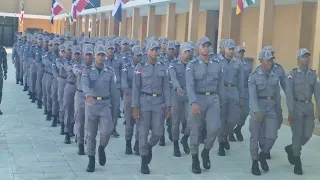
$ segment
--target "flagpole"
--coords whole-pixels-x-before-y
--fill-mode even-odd
[[[61,7],[67,14],[68,16],[69,14],[67,10],[66,10],[62,4],[62,3],[57,0],[55,1],[58,2]]]

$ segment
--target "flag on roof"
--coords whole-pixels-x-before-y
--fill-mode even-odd
[[[114,7],[112,12],[112,16],[117,20],[121,22],[122,18],[122,9],[123,5],[127,3],[130,0],[115,0]]]
[[[24,18],[24,2],[23,0],[20,14],[20,18],[19,16],[20,20],[20,24],[23,24]]]
[[[70,17],[70,22],[74,22],[74,21],[77,17],[78,16],[78,12],[76,6],[76,5],[78,1],[79,0],[75,1],[74,1],[71,8]]]
[[[80,12],[84,9],[85,9],[88,4],[88,1],[86,0],[78,0],[76,4],[76,8],[78,12]]]
[[[54,20],[54,17],[59,14],[62,10],[63,9],[59,2],[57,0],[53,3],[52,7],[51,12],[52,10],[51,14],[50,19],[51,24],[53,24]]]
[[[239,15],[242,11],[243,13],[243,10],[249,6],[254,4],[256,0],[236,0],[238,1],[237,3],[236,14]]]

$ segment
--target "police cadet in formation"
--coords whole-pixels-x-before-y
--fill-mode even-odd
[[[132,100],[132,86],[133,80],[134,70],[137,65],[141,63],[142,57],[142,49],[138,46],[134,46],[133,51],[133,61],[124,65],[122,72],[121,79],[122,77],[121,84],[121,88],[123,89],[124,93],[124,117],[126,122],[125,125],[125,130],[126,148],[125,153],[129,155],[132,154],[132,137],[133,137],[135,121],[132,115],[132,106],[131,108]],[[141,155],[139,153],[139,135],[137,126],[136,125],[135,142],[134,147],[133,149],[137,155]]]
[[[16,71],[15,75],[16,79],[16,84],[19,84],[20,80],[20,76],[19,78],[20,72],[20,63],[19,50],[21,46],[22,40],[21,36],[18,36],[18,41],[15,43],[14,44],[12,50],[12,60]]]
[[[123,65],[121,60],[116,58],[115,55],[115,44],[111,41],[110,41],[106,43],[107,54],[106,52],[106,54],[105,65],[113,68],[116,75],[116,80],[117,80],[116,84],[117,88],[117,98],[115,103],[117,108],[117,112],[121,111],[120,110],[120,96],[121,78],[121,73]],[[119,135],[116,129],[118,117],[118,114],[116,114],[113,118],[114,126],[112,136],[115,137],[119,137]]]
[[[44,89],[45,91],[43,81],[44,83],[44,73],[45,69],[44,68],[44,64],[45,58],[49,58],[50,55],[51,57],[51,52],[49,52],[49,37],[45,37],[44,39],[44,43],[41,51],[41,49],[37,50],[38,54],[36,54],[36,61],[37,71],[36,86],[36,90],[37,108],[40,109],[41,109],[44,102],[43,101],[43,93],[46,93],[43,91]],[[45,103],[46,105],[46,102]],[[45,110],[46,112],[46,109]]]
[[[159,41],[159,45],[160,49],[159,54],[159,58],[163,58],[165,57],[167,48],[166,48],[168,41],[168,39],[164,37],[160,37],[158,41]]]
[[[57,64],[60,59],[61,55],[63,55],[64,49],[65,48],[64,45],[59,45],[58,49],[56,50],[58,51],[56,59],[52,62],[52,68],[53,78],[51,88],[52,106],[52,114],[53,120],[51,125],[52,127],[56,127],[59,122],[60,124],[59,113],[59,108],[60,110],[58,98],[59,74],[59,70],[57,66]],[[61,43],[61,38],[60,41]],[[58,41],[57,39],[56,41]]]
[[[24,34],[23,39],[23,41],[21,45],[20,46],[18,53],[20,60],[20,76],[19,74],[20,81],[20,85],[23,86],[24,84],[24,75],[23,77],[24,73],[23,62],[24,62],[23,57],[23,51],[26,45],[27,41],[27,36],[28,35]],[[23,88],[26,89],[26,86]]]
[[[7,78],[7,72],[8,68],[7,63],[7,53],[5,48],[0,44],[0,104],[1,106],[2,98],[3,84],[3,80],[6,80]],[[3,114],[0,108],[0,115],[2,115]]]
[[[65,115],[64,108],[64,90],[67,83],[67,77],[68,75],[64,67],[65,67],[66,64],[69,64],[72,58],[72,48],[73,46],[71,41],[67,41],[64,45],[59,47],[60,51],[60,56],[56,61],[56,65],[59,73],[58,80],[58,92],[59,112],[59,118],[61,125],[60,135],[65,135],[64,128],[65,128],[64,119]]]
[[[40,34],[38,38],[37,36],[37,39],[35,43],[36,46],[32,48],[30,53],[32,54],[32,59],[30,61],[30,68],[29,72],[30,76],[30,84],[29,86],[30,96],[32,100],[32,101],[30,102],[35,103],[36,99],[36,89],[37,71],[36,59],[37,57],[37,52],[42,48],[43,44],[43,39]]]
[[[64,143],[66,144],[70,144],[71,142],[70,137],[73,136],[74,128],[74,99],[77,88],[76,87],[76,83],[77,77],[75,73],[74,75],[73,68],[75,64],[80,62],[82,57],[81,56],[82,51],[80,46],[78,45],[73,45],[72,50],[72,56],[71,60],[64,64],[64,68],[67,74],[67,83],[64,89],[63,98],[64,118],[64,128],[65,138]],[[70,49],[71,44],[68,44],[66,48],[66,49]]]
[[[175,45],[175,52],[174,53],[176,58],[178,58],[180,54],[180,49],[181,43],[177,40],[174,41]]]
[[[277,138],[278,124],[277,109],[281,107],[281,101],[280,88],[279,84],[280,80],[278,74],[272,70],[272,66],[274,57],[270,51],[263,50],[259,54],[259,59],[262,67],[256,69],[254,72],[250,74],[248,84],[249,92],[250,116],[251,114],[249,129],[251,134],[250,141],[250,152],[252,160],[252,166],[251,171],[253,175],[261,175],[258,162],[260,162],[261,167],[265,172],[269,171],[269,167],[266,160],[267,156],[266,156],[273,146]],[[258,144],[261,136],[265,136],[266,140],[265,144],[261,148],[260,154]],[[266,128],[264,132],[262,128]]]
[[[301,159],[300,157],[302,148],[309,140],[311,137],[315,126],[314,119],[315,121],[314,112],[314,105],[312,102],[312,95],[314,94],[318,109],[320,104],[320,82],[319,77],[317,77],[316,71],[309,68],[310,58],[311,55],[307,49],[303,48],[298,51],[297,60],[298,58],[298,67],[293,69],[288,75],[286,82],[286,93],[287,105],[289,112],[288,120],[291,126],[292,134],[292,143],[284,148],[288,156],[288,160],[290,164],[294,165],[294,173],[298,175],[302,175],[303,173]]]
[[[159,48],[158,42],[150,39],[147,43],[146,48],[148,59],[144,64],[138,64],[135,69],[133,78],[132,93],[132,98],[133,116],[137,123],[139,134],[139,151],[142,159],[141,166],[141,173],[145,174],[149,174],[150,172],[148,165],[151,161],[152,157],[152,147],[158,143],[164,132],[164,120],[170,118],[170,113],[171,103],[170,96],[169,77],[166,66],[163,62],[158,60]],[[149,129],[151,132],[151,136],[148,142]]]
[[[201,171],[198,153],[199,153],[199,135],[201,134],[202,126],[206,128],[207,135],[201,155],[203,162],[203,167],[206,169],[210,169],[211,165],[210,161],[209,152],[212,148],[215,140],[219,133],[220,129],[220,108],[223,108],[224,103],[224,85],[222,64],[220,64],[218,59],[209,59],[208,55],[211,44],[207,37],[203,37],[197,42],[196,47],[198,50],[199,56],[188,64],[186,70],[186,86],[188,98],[191,105],[191,110],[189,110],[188,125],[191,129],[190,136],[190,148],[192,156],[192,169],[193,173],[197,174],[201,173]]]
[[[280,79],[280,83],[281,87],[284,92],[286,91],[286,74],[283,67],[279,64],[275,62],[274,61],[276,58],[273,60],[272,65],[272,71],[278,74],[278,75]],[[283,118],[282,109],[281,106],[278,110],[277,108],[276,110],[278,121],[278,128],[279,130],[282,124],[283,120]],[[275,53],[273,47],[269,46],[265,46],[262,50],[270,51],[273,56],[275,57]],[[266,140],[266,138],[267,137],[264,136],[260,137],[259,147],[260,145],[261,147],[265,144]],[[267,159],[271,159],[271,156],[269,151],[266,156],[267,156]],[[264,128],[263,126],[262,131],[265,131],[265,127]],[[267,133],[263,133],[263,135],[264,135]],[[260,68],[260,66],[256,67],[259,68]]]
[[[160,56],[159,59],[161,61],[166,65],[167,69],[169,68],[170,64],[171,63],[175,61],[176,61],[175,52],[175,42],[173,41],[168,41],[166,44],[166,49],[165,54],[162,55],[164,56]],[[170,117],[166,122],[167,127],[167,131],[169,135],[169,138],[172,142],[172,121]],[[160,147],[161,146],[165,146],[165,133],[161,138],[159,142]],[[170,78],[170,74],[169,73],[170,91],[171,93],[172,87],[172,83]]]
[[[131,51],[130,53],[129,45],[130,41],[126,38],[123,38],[121,42],[121,49],[118,55],[117,54],[117,59],[122,61],[123,65],[129,63],[131,63],[133,61],[133,57]]]
[[[224,78],[225,94],[225,101],[220,103],[223,103],[221,111],[221,127],[219,135],[219,145],[218,156],[225,156],[225,150],[230,150],[230,145],[228,139],[227,140],[228,135],[232,133],[234,128],[239,121],[240,117],[241,109],[243,102],[243,95],[244,91],[243,78],[243,65],[242,61],[240,61],[234,58],[234,52],[235,44],[232,39],[229,39],[224,42],[224,54],[220,54],[217,59],[218,59],[221,65],[222,69],[222,74]]]
[[[118,98],[116,74],[112,67],[105,65],[106,51],[113,51],[112,44],[108,44],[107,48],[103,45],[97,44],[95,48],[95,63],[92,67],[88,67],[83,71],[81,79],[83,91],[85,95],[86,99],[85,110],[85,125],[87,136],[86,140],[87,146],[87,152],[89,159],[89,163],[87,167],[87,172],[93,172],[95,168],[96,140],[97,133],[99,127],[100,135],[100,144],[98,148],[99,164],[104,167],[106,161],[105,148],[107,145],[114,128],[113,118],[117,112],[117,106],[116,102]]]
[[[235,59],[243,63],[243,77],[244,77],[243,81],[244,87],[243,100],[241,108],[240,118],[236,126],[233,131],[229,136],[229,140],[232,142],[236,141],[235,137],[234,137],[233,133],[235,134],[238,141],[243,141],[243,136],[241,130],[244,125],[247,118],[249,114],[250,109],[249,104],[249,100],[248,83],[249,75],[251,74],[252,70],[252,65],[247,62],[244,60],[244,56],[245,50],[243,46],[237,46],[235,49]]]
[[[186,67],[192,58],[192,50],[190,45],[186,43],[183,43],[180,48],[180,53],[179,58],[175,61],[171,61],[169,68],[170,77],[172,82],[171,97],[172,106],[171,110],[172,114],[172,140],[174,143],[174,157],[181,157],[181,153],[180,151],[179,144],[180,124],[182,124],[182,131],[183,136],[180,142],[183,146],[184,152],[189,155],[190,149],[188,143],[188,139],[190,135],[190,130],[187,126],[187,122],[190,104],[189,103],[186,88]]]
[[[32,58],[33,54],[32,53],[33,44],[32,43],[33,39],[32,35],[29,35],[27,41],[27,42],[24,46],[22,51],[23,63],[23,76],[25,85],[23,91],[28,91],[29,89],[29,73],[30,65],[29,63]]]
[[[93,62],[93,46],[90,44],[84,44],[83,49],[83,61],[78,61],[73,67],[73,72],[77,77],[76,85],[77,89],[77,91],[75,94],[75,103],[74,101],[75,111],[74,115],[75,121],[75,128],[76,140],[78,144],[78,155],[85,155],[84,146],[85,126],[85,100],[86,98],[84,92],[83,94],[81,79],[83,70],[92,66]]]

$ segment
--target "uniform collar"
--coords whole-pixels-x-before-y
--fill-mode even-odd
[[[297,67],[297,72],[299,73],[304,71],[302,70],[301,69],[298,65]],[[312,72],[310,68],[308,68],[307,71],[307,73],[311,74],[310,73]]]

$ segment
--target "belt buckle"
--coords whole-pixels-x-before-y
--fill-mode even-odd
[[[152,94],[153,97],[157,97],[157,94]]]
[[[271,97],[269,96],[266,98],[269,100],[271,100]]]
[[[306,104],[310,102],[309,101],[305,101]]]
[[[206,92],[205,94],[206,96],[210,96],[212,94],[210,92]]]
[[[100,101],[102,100],[102,97],[97,97],[97,100]]]

